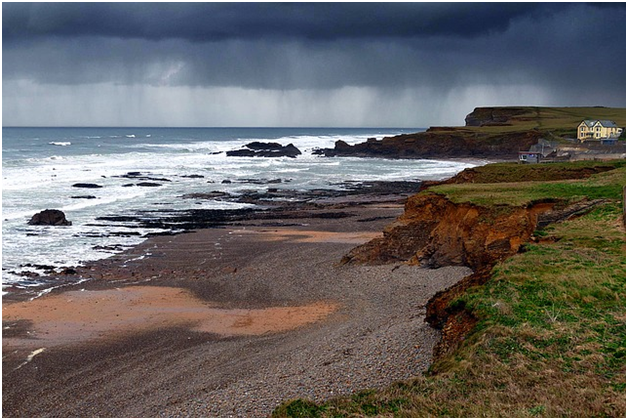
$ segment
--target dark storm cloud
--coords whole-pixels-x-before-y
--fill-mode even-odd
[[[108,97],[114,107],[120,102],[143,104],[136,108],[150,110],[152,102],[159,101],[164,116],[169,117],[174,109],[208,109],[211,98],[200,91],[220,90],[220,99],[236,112],[254,99],[268,104],[266,109],[284,109],[272,117],[283,124],[282,115],[299,115],[298,125],[316,111],[322,121],[342,112],[350,122],[359,97],[372,104],[369,115],[407,115],[408,126],[415,107],[433,103],[422,112],[432,112],[445,104],[450,107],[466,95],[464,106],[508,104],[625,106],[626,58],[626,3],[386,3],[3,3],[3,94],[5,115],[26,115],[30,103],[20,95],[27,88],[34,100],[46,94],[53,103],[62,94],[66,103],[77,103],[86,92],[93,92],[94,98]],[[396,105],[396,98],[406,98],[405,105]],[[192,98],[203,107],[190,105]],[[158,94],[168,90],[170,97]],[[362,114],[360,124],[369,117]]]
[[[512,20],[527,15],[538,15],[544,13],[556,13],[565,8],[565,4],[510,3],[152,3],[3,3],[3,36],[5,41],[34,37],[59,36],[63,37],[96,36],[159,40],[174,38],[202,42],[230,39],[277,38],[328,40],[344,38],[443,36],[475,36],[504,31]]]
[[[139,83],[202,86],[239,86],[270,89],[331,88],[346,86],[404,87],[425,84],[446,86],[458,84],[461,79],[486,78],[494,83],[538,75],[543,82],[580,83],[599,71],[596,63],[608,54],[615,56],[612,67],[603,68],[609,83],[618,83],[625,75],[625,4],[605,6],[562,3],[299,3],[3,3],[4,78],[25,77],[45,83],[70,84],[109,82],[128,84]]]

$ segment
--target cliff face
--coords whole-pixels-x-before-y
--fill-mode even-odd
[[[519,122],[534,121],[538,119],[538,112],[535,108],[527,107],[485,107],[483,108],[475,108],[473,112],[467,115],[465,119],[465,125],[478,127],[487,126],[507,126]]]
[[[410,197],[406,204],[404,214],[395,222],[387,227],[382,238],[378,238],[354,249],[344,259],[344,263],[356,263],[379,264],[397,261],[402,261],[434,268],[449,265],[465,265],[477,271],[517,252],[522,244],[528,241],[536,227],[539,214],[552,208],[553,203],[542,203],[525,208],[505,206],[486,208],[467,203],[455,204],[444,197],[433,193],[424,193]]]

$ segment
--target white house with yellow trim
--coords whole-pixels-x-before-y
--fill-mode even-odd
[[[612,139],[616,140],[621,134],[623,130],[617,126],[614,121],[606,120],[584,120],[578,125],[577,132],[577,137],[580,142],[583,142],[587,140],[595,140]]]

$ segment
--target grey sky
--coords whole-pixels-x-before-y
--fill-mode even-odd
[[[625,106],[626,52],[625,3],[167,3],[3,3],[3,125],[255,126],[395,126],[418,127],[442,124],[462,124],[464,115],[478,105]]]

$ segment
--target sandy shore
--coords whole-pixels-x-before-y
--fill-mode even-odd
[[[470,271],[457,267],[428,270],[402,265],[368,266],[338,266],[341,257],[356,245],[381,234],[382,228],[403,211],[399,203],[361,204],[346,210],[353,216],[340,219],[309,218],[305,219],[250,221],[225,228],[204,230],[176,236],[155,237],[124,253],[82,269],[79,274],[90,281],[64,288],[32,301],[3,301],[3,417],[181,417],[255,417],[268,416],[279,402],[298,397],[321,399],[370,387],[378,387],[421,374],[427,368],[439,333],[423,322],[425,303],[434,293],[458,281]]]

